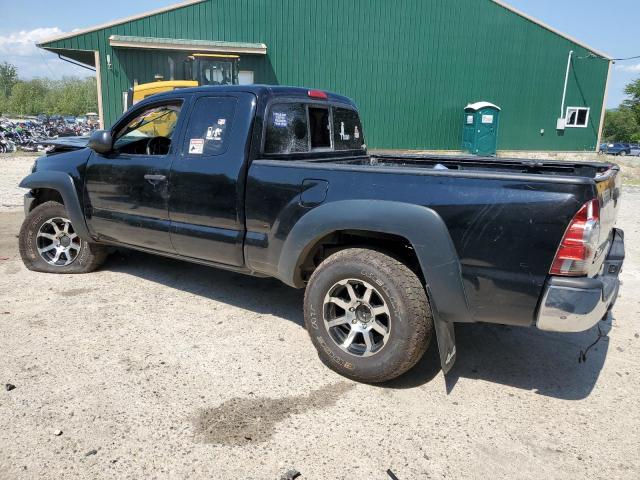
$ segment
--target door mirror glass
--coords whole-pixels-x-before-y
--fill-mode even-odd
[[[108,153],[112,150],[113,144],[112,136],[110,131],[106,130],[97,130],[92,133],[87,146],[93,150],[97,153],[104,154]]]

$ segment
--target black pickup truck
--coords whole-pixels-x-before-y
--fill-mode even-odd
[[[605,317],[617,297],[624,254],[623,232],[614,227],[620,200],[619,166],[608,163],[549,162],[424,155],[368,155],[357,110],[349,98],[316,90],[267,86],[227,86],[184,89],[150,97],[126,112],[110,131],[94,132],[85,148],[80,144],[60,146],[39,160],[19,186],[30,189],[25,198],[25,218],[18,241],[24,264],[31,270],[54,273],[84,273],[98,268],[112,246],[126,247],[259,276],[275,277],[294,288],[305,288],[304,313],[306,327],[322,361],[339,373],[359,381],[376,382],[392,379],[411,368],[422,356],[435,333],[445,374],[455,362],[454,322],[487,322],[522,326],[560,332],[588,330]]]

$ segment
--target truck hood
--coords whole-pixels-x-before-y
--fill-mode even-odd
[[[67,137],[60,137],[56,139],[43,141],[42,144],[49,146],[46,152],[50,154],[55,153],[61,153],[67,151],[76,150],[84,148],[88,145],[89,136],[71,136]]]

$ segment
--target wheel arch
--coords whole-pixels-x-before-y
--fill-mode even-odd
[[[20,182],[19,187],[29,189],[32,191],[42,190],[49,196],[55,197],[54,191],[59,195],[66,209],[75,230],[82,239],[86,241],[92,241],[91,236],[88,230],[80,201],[72,177],[66,173],[55,171],[42,171],[32,173],[26,177]]]
[[[288,234],[280,254],[278,265],[278,277],[287,284],[297,287],[305,286],[300,270],[319,243],[336,232],[367,232],[405,240],[415,252],[435,316],[446,323],[472,321],[462,280],[460,264],[455,248],[443,219],[433,210],[422,206],[398,202],[378,200],[344,200],[324,204],[308,212],[296,223]]]

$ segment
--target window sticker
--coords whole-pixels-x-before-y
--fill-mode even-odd
[[[351,136],[350,135],[345,133],[345,127],[344,122],[341,122],[340,129],[340,139],[344,141],[346,141],[350,140]]]
[[[189,148],[189,154],[203,154],[204,144],[204,139],[190,139]]]
[[[207,127],[206,140],[209,140],[220,141],[222,138],[223,129],[219,127],[213,126]]]
[[[287,114],[283,112],[274,112],[274,125],[278,127],[287,127]]]

